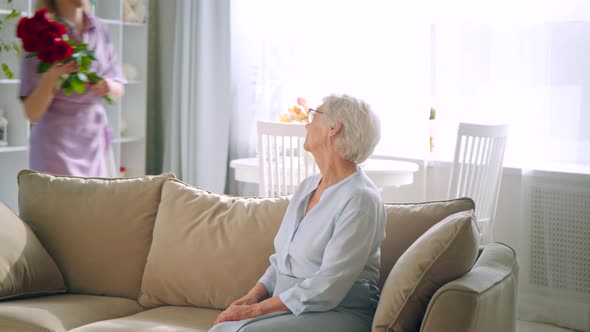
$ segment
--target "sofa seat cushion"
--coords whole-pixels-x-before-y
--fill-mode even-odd
[[[175,177],[171,174],[130,178],[121,178],[113,179],[58,176],[25,170],[18,174],[20,216],[31,228],[61,271],[69,292],[81,294],[115,296],[137,299],[141,284],[142,276],[151,242],[153,229],[160,199],[162,184],[165,179]]]
[[[8,207],[0,202],[0,300],[18,297],[34,295],[62,293],[66,291],[63,278],[54,261],[48,254],[35,235],[26,224],[19,219]]]
[[[0,302],[0,331],[25,331],[29,332],[44,331],[61,332],[94,322],[136,314],[144,309],[136,301],[124,298],[83,295],[65,294]]]
[[[210,329],[221,310],[199,308],[191,307],[169,306],[164,306],[139,313],[131,316],[115,319],[97,322],[74,329],[70,332],[101,332],[134,331],[165,332],[179,331],[188,332],[206,332]]]
[[[139,301],[144,307],[153,307],[163,305],[193,306],[216,309],[226,308],[230,303],[244,295],[253,287],[269,265],[269,257],[274,252],[273,241],[288,205],[288,198],[245,198],[214,194],[188,185],[177,180],[169,180],[164,183],[162,197],[155,224],[153,238],[144,273]]]

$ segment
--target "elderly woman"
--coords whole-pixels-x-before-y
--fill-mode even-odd
[[[358,164],[366,160],[380,139],[380,124],[378,118],[365,102],[346,95],[340,96],[325,97],[322,105],[316,110],[310,110],[304,149],[312,153],[321,173],[307,178],[301,183],[290,202],[280,228],[274,240],[275,252],[270,258],[270,266],[254,287],[244,296],[234,302],[219,315],[211,331],[332,331],[369,331],[379,297],[378,283],[380,263],[380,243],[385,237],[386,214],[379,191]]]

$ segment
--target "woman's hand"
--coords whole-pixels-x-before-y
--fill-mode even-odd
[[[223,322],[228,321],[237,321],[241,320],[256,317],[261,315],[257,311],[255,305],[236,305],[232,304],[218,316],[213,325]]]
[[[79,67],[75,61],[70,61],[66,63],[56,63],[52,65],[48,71],[50,73],[59,77],[62,75],[69,74],[73,72],[79,71]]]
[[[44,73],[41,76],[38,84],[31,94],[23,99],[23,105],[28,118],[31,122],[35,122],[39,120],[47,110],[54,97],[55,93],[59,87],[59,80],[62,75],[69,75],[70,73],[78,71],[78,67],[75,61],[71,61],[67,63],[55,63]]]
[[[255,296],[249,293],[241,298],[233,302],[232,302],[230,306],[237,305],[250,305],[258,303],[259,301]]]
[[[96,83],[90,85],[90,89],[96,94],[101,97],[103,97],[111,92],[112,81],[108,79],[104,78]]]
[[[52,65],[44,75],[44,78],[48,78],[51,83],[55,83],[62,75],[67,75],[73,72],[78,72],[79,68],[74,60],[66,63],[56,63]],[[41,82],[45,82],[46,80],[41,79]]]

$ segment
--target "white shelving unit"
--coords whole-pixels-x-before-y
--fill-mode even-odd
[[[123,0],[98,0],[91,11],[107,26],[111,40],[117,51],[119,62],[126,67],[131,66],[135,73],[134,77],[128,77],[128,83],[125,87],[126,92],[122,99],[111,105],[105,104],[113,139],[112,144],[116,168],[126,167],[126,176],[136,176],[145,174],[146,152],[147,72],[148,30],[147,19],[137,22],[128,22],[124,21]],[[15,211],[18,211],[18,192],[16,176],[20,170],[28,168],[28,141],[30,126],[18,97],[18,90],[20,85],[19,72],[20,58],[13,52],[2,52],[0,56],[3,62],[7,62],[15,75],[14,79],[8,79],[1,75],[0,80],[0,108],[4,110],[8,123],[8,146],[0,146],[0,201],[7,205]],[[29,17],[33,12],[34,0],[13,0],[10,8],[6,0],[0,0],[0,18],[9,14],[12,8],[21,11]],[[5,26],[2,35],[5,41],[10,41],[11,36],[15,36],[15,24],[19,21],[15,19]],[[145,0],[145,9],[149,5]]]

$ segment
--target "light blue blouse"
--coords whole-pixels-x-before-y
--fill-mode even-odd
[[[305,312],[319,312],[331,310],[338,306],[355,284],[365,284],[375,290],[379,279],[380,257],[380,243],[385,237],[386,212],[379,191],[360,167],[355,173],[324,191],[318,203],[305,216],[305,210],[312,194],[321,180],[321,174],[309,177],[301,183],[290,202],[279,230],[274,240],[275,253],[269,258],[271,264],[259,281],[264,285],[271,296],[278,295],[293,314],[299,315]],[[285,279],[298,280],[293,286],[276,288],[278,283]]]

